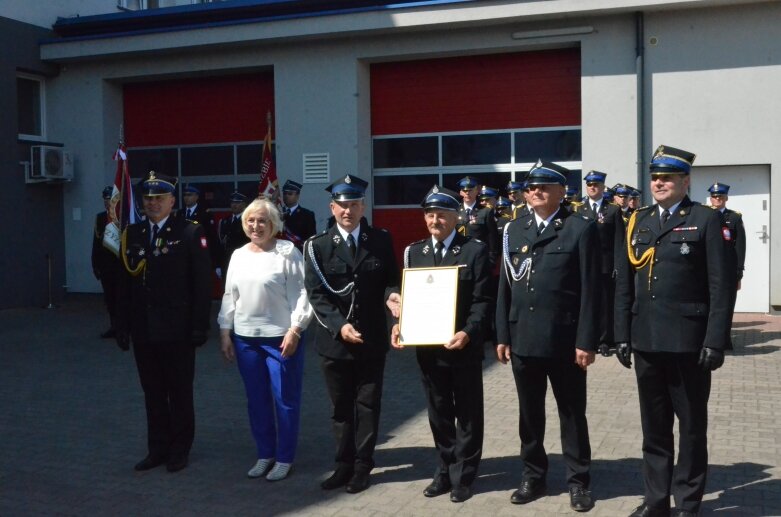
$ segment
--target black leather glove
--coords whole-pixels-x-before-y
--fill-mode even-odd
[[[191,336],[191,343],[193,347],[199,347],[203,345],[208,339],[208,335],[206,331],[198,330],[193,330]]]
[[[631,357],[632,350],[631,345],[627,342],[626,342],[616,344],[615,353],[618,360],[623,366],[627,368],[631,368],[632,364]]]
[[[599,345],[599,352],[602,356],[607,357],[611,356],[615,351],[615,349],[610,347],[607,343],[603,343]]]
[[[128,351],[130,348],[131,338],[129,332],[124,330],[117,330],[115,336],[116,341],[119,347],[123,351]]]
[[[714,371],[723,365],[724,359],[724,354],[722,351],[715,349],[705,347],[701,350],[698,363],[704,371]]]

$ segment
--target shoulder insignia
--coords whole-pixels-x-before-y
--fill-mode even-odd
[[[409,244],[408,247],[411,247],[416,245],[421,244],[425,242],[430,239],[420,239],[422,240],[415,241]]]
[[[646,206],[640,207],[635,210],[637,212],[643,211],[644,210],[652,208],[652,205],[648,205]]]
[[[570,204],[573,206],[582,206],[584,203],[581,201],[570,201]]]
[[[731,211],[737,215],[742,217],[742,213],[736,210],[733,210]]]

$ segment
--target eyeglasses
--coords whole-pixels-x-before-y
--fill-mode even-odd
[[[723,199],[724,197],[724,195],[718,194],[712,194],[711,193],[710,198],[715,199]]]
[[[601,184],[597,182],[588,182],[585,184],[589,187],[593,187],[598,186]]]

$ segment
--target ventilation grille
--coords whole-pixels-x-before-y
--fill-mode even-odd
[[[309,153],[303,155],[303,183],[330,183],[330,166],[329,153]]]

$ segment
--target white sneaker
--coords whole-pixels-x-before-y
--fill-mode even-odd
[[[267,459],[258,459],[255,465],[246,473],[249,478],[259,478],[264,476],[271,466],[273,462],[273,458],[269,458]]]
[[[266,479],[268,481],[278,481],[286,478],[290,471],[293,464],[285,463],[277,462],[274,466],[272,470],[267,474]]]

